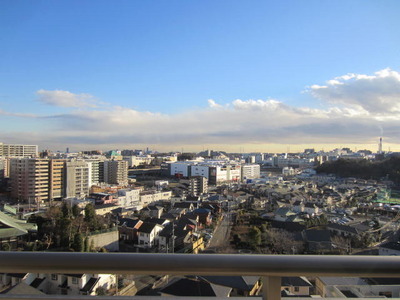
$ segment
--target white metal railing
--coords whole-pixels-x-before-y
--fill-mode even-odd
[[[400,257],[394,256],[328,256],[306,255],[239,255],[217,254],[150,254],[128,253],[84,253],[42,252],[0,252],[0,273],[21,273],[25,272],[38,273],[100,273],[123,274],[182,275],[214,275],[263,276],[263,299],[274,300],[280,299],[281,281],[281,276],[327,276],[400,277]],[[26,298],[16,295],[12,296],[2,295],[0,299],[47,299],[47,297],[39,297],[33,296]],[[63,296],[50,295],[51,299],[65,299]],[[160,297],[138,297],[142,299],[160,299]],[[81,299],[85,296],[77,297],[69,297],[66,299]],[[116,300],[120,297],[112,297],[112,299]]]

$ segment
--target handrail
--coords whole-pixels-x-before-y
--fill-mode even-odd
[[[400,277],[400,256],[338,256],[298,255],[262,255],[194,254],[168,254],[116,253],[28,252],[0,252],[0,273],[21,273],[25,272],[44,273],[93,273],[132,274],[158,274],[181,275],[230,275],[283,276],[338,276],[389,277]]]

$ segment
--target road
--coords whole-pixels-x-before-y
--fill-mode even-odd
[[[229,214],[224,214],[224,218],[223,219],[215,230],[212,239],[211,239],[208,247],[207,248],[208,250],[212,250],[218,253],[220,249],[221,250],[222,250],[229,245],[229,241],[231,228],[231,224]]]

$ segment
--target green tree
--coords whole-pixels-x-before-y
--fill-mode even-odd
[[[64,201],[61,207],[61,213],[63,218],[70,218],[70,206],[65,202]]]
[[[83,252],[84,250],[84,243],[83,238],[81,233],[77,233],[74,235],[74,239],[72,244],[71,247],[74,251],[79,252]]]
[[[89,238],[86,236],[84,240],[84,252],[90,252]]]
[[[253,226],[249,231],[249,235],[248,233],[249,238],[249,242],[252,247],[255,248],[261,244],[261,232],[259,228],[255,226]]]
[[[91,231],[99,229],[98,228],[98,222],[96,216],[95,210],[93,205],[91,204],[87,204],[85,208],[85,215],[84,219],[88,226]]]
[[[75,204],[74,206],[73,204],[72,210],[72,214],[74,218],[78,217],[80,215],[81,211],[82,210],[78,207],[79,206]]]

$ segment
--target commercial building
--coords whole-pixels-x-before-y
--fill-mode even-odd
[[[141,156],[123,156],[123,160],[128,162],[128,166],[131,167],[135,167],[141,165],[146,165],[150,164],[153,160],[154,158],[150,155],[143,155]]]

